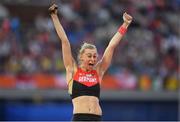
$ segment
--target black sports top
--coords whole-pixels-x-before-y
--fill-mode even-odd
[[[79,67],[73,78],[72,88],[72,92],[71,95],[72,99],[77,97],[86,95],[89,96],[94,96],[98,98],[99,98],[100,94],[100,89],[99,78],[97,73],[96,70],[93,70],[89,72],[84,71],[81,69]]]

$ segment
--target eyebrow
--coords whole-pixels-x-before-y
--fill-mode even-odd
[[[94,54],[88,53],[85,55],[98,55],[96,53]]]

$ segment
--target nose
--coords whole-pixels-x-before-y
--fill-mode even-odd
[[[90,59],[94,62],[96,59],[97,58],[93,57]]]

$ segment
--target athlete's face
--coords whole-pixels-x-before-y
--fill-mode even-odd
[[[97,53],[97,50],[95,49],[85,49],[83,54],[81,54],[80,59],[81,59],[81,63],[82,67],[88,69],[86,70],[90,70],[96,65],[97,61],[97,55],[98,57]]]

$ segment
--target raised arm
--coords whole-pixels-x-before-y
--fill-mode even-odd
[[[106,70],[107,70],[110,65],[114,51],[114,50],[117,46],[126,32],[126,31],[132,20],[132,17],[126,13],[123,14],[123,18],[124,22],[123,23],[115,34],[110,41],[106,49],[105,50],[105,51],[102,58],[98,63],[97,65],[97,69],[101,77],[103,75]]]
[[[63,60],[66,70],[72,70],[73,66],[75,63],[75,62],[72,56],[71,48],[70,43],[62,26],[59,20],[57,13],[58,6],[55,4],[53,4],[49,9],[50,13],[54,26],[59,38],[60,38],[62,46],[62,50]]]

